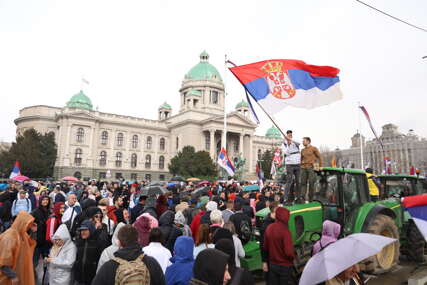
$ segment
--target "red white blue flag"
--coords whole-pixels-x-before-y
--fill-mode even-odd
[[[233,164],[227,155],[226,151],[223,147],[221,150],[221,151],[218,156],[218,161],[217,159],[218,165],[219,165],[226,170],[229,175],[232,176],[235,174],[235,169]]]
[[[273,114],[278,112],[287,106],[291,106],[309,109],[329,104],[343,98],[339,85],[338,69],[334,67],[309,65],[300,60],[278,59],[276,60],[268,60],[240,66],[231,67],[230,70],[242,84],[250,95],[261,105],[268,114]]]
[[[376,132],[374,127],[373,126],[371,119],[365,107],[363,106],[359,106],[359,107],[366,118],[373,133],[376,139],[379,143],[381,146],[383,150],[384,148],[384,147],[381,140],[379,138]]]
[[[20,176],[21,174],[20,169],[20,165],[18,161],[16,161],[13,168],[12,173],[11,171],[9,179],[12,179],[16,177],[16,176]]]
[[[423,194],[421,195],[409,196],[403,198],[403,205],[407,211],[408,211],[419,230],[427,241],[427,194]]]

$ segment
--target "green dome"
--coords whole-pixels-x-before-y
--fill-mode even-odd
[[[217,69],[212,65],[208,62],[209,56],[209,54],[205,51],[203,51],[200,55],[200,62],[196,65],[185,75],[185,79],[190,80],[217,80],[222,81],[221,77]]]
[[[93,106],[91,102],[90,98],[85,95],[81,89],[80,92],[76,94],[67,102],[66,106],[70,108],[78,108],[82,109],[91,110],[93,109]]]
[[[172,109],[171,105],[170,105],[166,102],[165,102],[158,108],[161,109]]]
[[[272,127],[268,129],[265,136],[268,138],[277,139],[281,139],[282,137],[282,135],[280,131],[274,126],[272,126]]]
[[[249,108],[249,104],[244,100],[243,100],[237,104],[235,108],[237,109],[242,107]]]

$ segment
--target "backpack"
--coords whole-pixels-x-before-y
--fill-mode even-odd
[[[115,285],[150,285],[150,275],[149,271],[147,267],[143,261],[144,254],[141,254],[139,257],[132,261],[128,261],[117,257],[111,259],[120,264],[116,271],[115,280]]]
[[[244,244],[250,241],[252,233],[251,234],[251,229],[249,224],[247,220],[242,220],[240,224],[240,233],[239,237],[241,240],[243,244]]]

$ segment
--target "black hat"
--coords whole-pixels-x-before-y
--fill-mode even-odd
[[[288,130],[287,129],[286,134],[293,133],[293,131],[292,130]]]

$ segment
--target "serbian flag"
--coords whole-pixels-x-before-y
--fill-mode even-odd
[[[379,138],[374,128],[370,117],[369,114],[364,106],[359,106],[360,109],[364,115],[367,120],[370,127],[376,139],[379,143],[380,144],[382,149],[384,149],[384,146],[382,142]]]
[[[218,165],[225,169],[230,176],[234,176],[235,172],[235,170],[234,166],[231,161],[228,157],[225,149],[223,148],[222,147],[220,154],[219,152],[218,161]]]
[[[15,161],[15,162],[12,172],[11,171],[9,179],[12,179],[16,177],[16,176],[20,176],[21,174],[20,169],[20,165],[18,161]]]
[[[427,241],[427,194],[423,194],[421,195],[417,195],[405,197],[403,199],[403,205],[409,213],[414,221],[419,230]]]
[[[279,112],[288,105],[301,108],[310,109],[329,104],[343,98],[339,85],[338,69],[334,67],[309,65],[300,60],[276,59],[278,60],[268,60],[240,66],[231,67],[230,70],[242,84],[247,91],[263,108],[269,114],[273,114]]]

